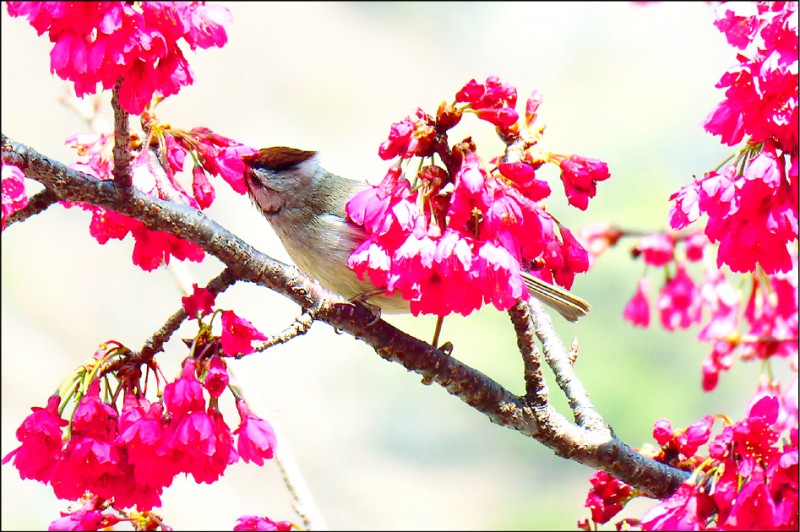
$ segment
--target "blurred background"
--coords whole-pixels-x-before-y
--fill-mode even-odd
[[[567,207],[556,173],[549,208],[570,228],[604,221],[646,230],[665,229],[669,194],[723,160],[728,151],[702,129],[702,120],[723,94],[713,87],[736,53],[712,25],[712,7],[704,3],[491,3],[232,3],[227,47],[187,54],[196,82],[159,106],[160,118],[186,130],[201,125],[255,147],[282,145],[321,151],[326,168],[341,175],[378,182],[388,166],[376,154],[392,123],[421,107],[431,113],[470,79],[496,75],[518,88],[521,105],[534,87],[545,96],[539,111],[548,124],[544,143],[553,150],[606,160],[612,173],[585,213]],[[589,512],[583,507],[592,469],[559,458],[539,443],[493,424],[439,387],[421,385],[419,377],[381,359],[363,344],[318,322],[304,337],[231,365],[255,403],[253,408],[280,428],[283,448],[293,453],[328,527],[335,529],[572,529]],[[2,455],[18,446],[14,432],[33,405],[43,406],[62,378],[111,338],[137,349],[178,308],[182,294],[169,269],[146,273],[131,264],[132,240],[98,245],[88,234],[88,213],[58,206],[2,234]],[[573,291],[591,302],[594,311],[577,325],[555,319],[564,342],[580,339],[577,371],[598,410],[623,441],[635,447],[651,441],[652,422],[665,417],[681,428],[710,412],[741,416],[756,373],[738,362],[710,396],[700,389],[700,364],[710,347],[695,340],[697,329],[669,334],[657,327],[634,329],[620,317],[644,267],[630,258],[627,240],[574,283]],[[59,102],[67,84],[49,74],[49,41],[2,9],[2,132],[64,163],[76,160],[63,139],[87,128],[82,119]],[[218,484],[210,486],[179,478],[164,494],[163,517],[177,529],[230,529],[239,515],[254,514],[300,523],[274,462],[260,468],[235,464]],[[522,366],[508,315],[488,308],[467,317],[445,319],[443,337],[455,345],[454,355],[517,393],[523,393]],[[44,484],[20,480],[15,468],[2,466],[2,529],[42,529],[66,507]],[[267,254],[289,262],[278,240],[250,203],[216,180],[218,199],[208,213],[218,222]],[[298,314],[298,308],[283,297],[252,285],[239,285],[217,298],[219,307],[232,308],[269,335],[284,329]],[[466,116],[450,139],[472,135],[481,153],[491,154],[499,145],[490,125]],[[389,316],[388,320],[421,339],[430,339],[435,321],[429,317]],[[166,373],[176,375],[184,352],[178,339],[194,333],[184,325],[160,359]],[[204,264],[187,266],[200,285],[220,271],[220,263],[209,256]],[[635,515],[649,504],[643,500],[621,515]],[[661,286],[661,272],[651,272],[654,286]]]

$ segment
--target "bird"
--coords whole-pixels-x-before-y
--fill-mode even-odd
[[[410,312],[409,302],[398,293],[389,295],[374,286],[368,279],[360,280],[357,275],[348,265],[349,255],[369,237],[365,229],[349,220],[345,211],[346,204],[355,194],[371,186],[365,182],[341,177],[330,172],[321,166],[317,152],[279,146],[266,148],[242,157],[245,166],[244,177],[249,197],[273,228],[289,255],[300,270],[319,281],[323,286],[349,299],[369,294],[367,303],[380,307],[381,311],[392,314]],[[565,290],[522,271],[521,275],[530,294],[571,322],[589,313],[591,307],[588,302]]]

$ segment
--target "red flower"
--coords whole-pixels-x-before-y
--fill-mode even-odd
[[[704,497],[698,493],[693,484],[683,483],[675,494],[661,502],[649,510],[642,516],[641,523],[642,530],[694,530],[703,529],[705,524],[705,518],[712,509]]]
[[[215,300],[215,295],[205,288],[199,288],[197,284],[193,283],[193,290],[192,294],[181,299],[183,307],[190,319],[196,319],[198,315],[205,316],[209,314],[213,311],[213,307]]]
[[[731,368],[733,360],[733,352],[739,345],[739,340],[738,324],[740,309],[739,295],[726,281],[721,271],[716,270],[714,274],[709,273],[701,288],[701,293],[704,303],[712,313],[707,325],[698,333],[698,339],[714,342],[712,351],[703,363],[702,368],[703,377],[702,386],[705,391],[711,391],[717,386],[719,371],[726,371]]]
[[[81,505],[69,512],[60,512],[62,517],[51,522],[47,530],[95,530],[108,529],[122,520],[119,517],[111,513],[102,513],[104,499],[97,496],[92,496],[85,499]]]
[[[79,498],[86,490],[105,498],[113,497],[115,488],[121,477],[121,455],[119,449],[112,445],[118,430],[118,416],[116,410],[110,405],[103,403],[99,396],[100,382],[94,379],[73,413],[72,433],[51,481],[55,495],[60,498],[73,500]]]
[[[747,50],[737,55],[738,64],[723,75],[716,87],[726,89],[725,98],[706,119],[705,127],[710,133],[720,135],[723,143],[730,145],[738,144],[746,134],[752,136],[751,145],[773,138],[784,151],[791,153],[797,151],[798,111],[797,65],[798,59],[796,1],[774,4],[738,5],[734,3],[723,3],[718,10],[717,28],[726,33],[729,42],[739,48]]]
[[[192,474],[196,482],[213,483],[222,475],[229,464],[235,462],[238,457],[233,449],[230,429],[224,422],[219,411],[209,406],[208,411],[196,411],[175,418],[168,431],[167,438],[167,446],[172,452],[171,460],[176,461],[181,471]]]
[[[111,440],[104,440],[91,436],[73,435],[67,444],[63,457],[59,463],[51,482],[54,493],[58,498],[72,500],[78,499],[87,490],[106,498],[113,497],[117,486],[121,479],[121,459],[120,450],[113,445]]]
[[[716,341],[709,356],[704,360],[701,368],[702,374],[702,388],[706,391],[711,391],[715,389],[718,383],[720,371],[727,371],[732,367],[733,357],[733,351],[736,345],[729,341],[722,339]]]
[[[107,243],[109,239],[122,239],[130,233],[136,241],[133,252],[133,263],[148,271],[152,270],[164,263],[168,264],[171,256],[184,260],[201,261],[204,256],[203,250],[197,246],[165,232],[150,230],[140,221],[100,207],[84,206],[93,213],[90,225],[90,234],[101,244]],[[89,144],[79,143],[76,138],[72,139],[73,145],[77,147],[81,156],[88,156],[87,162],[77,164],[72,166],[105,181],[112,178],[110,156],[106,153],[107,137],[88,137]],[[177,191],[176,197],[183,198],[191,205],[195,201],[182,191],[171,186],[172,182],[167,182],[163,179],[157,179],[150,167],[150,153],[145,151],[135,158],[132,169],[134,186],[146,193],[160,198],[163,190]]]
[[[251,343],[255,341],[264,341],[269,338],[257,330],[252,325],[248,320],[239,317],[231,310],[221,312],[222,327],[221,342],[224,353],[228,356],[234,356],[238,354],[250,354],[255,350]]]
[[[649,294],[650,290],[650,285],[649,278],[645,276],[640,279],[638,283],[636,293],[628,303],[623,311],[623,318],[629,321],[635,326],[639,326],[645,328],[649,326],[650,318]]]
[[[179,39],[185,39],[191,49],[225,45],[227,38],[221,24],[229,21],[230,16],[225,8],[205,6],[197,3],[185,4],[176,2],[144,3],[137,8],[124,2],[58,3],[9,2],[7,6],[10,16],[26,16],[40,35],[46,31],[54,44],[51,54],[51,70],[62,78],[74,82],[77,96],[96,93],[98,82],[107,91],[121,78],[120,103],[131,114],[140,114],[156,93],[166,96],[177,93],[181,87],[192,83],[191,72],[178,44]]]
[[[400,166],[392,166],[379,185],[361,191],[348,201],[346,208],[346,212],[349,218],[355,223],[362,226],[370,233],[382,235],[388,232],[394,223],[404,226],[407,224],[405,216],[397,216],[407,212],[412,212],[411,207],[405,208],[395,208],[404,200],[413,198],[408,181],[402,178]]]
[[[692,262],[700,261],[703,256],[703,252],[706,246],[709,242],[708,238],[701,232],[695,232],[685,239],[684,241],[687,259]]]
[[[239,427],[233,432],[238,435],[237,448],[242,459],[246,462],[251,462],[260,466],[264,464],[264,459],[272,459],[277,442],[273,429],[267,421],[252,414],[244,400],[237,399],[236,404],[241,420]]]
[[[552,193],[549,184],[545,181],[536,179],[534,167],[530,164],[523,162],[517,162],[515,163],[500,163],[497,168],[501,174],[513,182],[523,195],[532,201],[539,201],[546,198]]]
[[[692,458],[696,454],[699,447],[707,443],[710,437],[710,430],[716,418],[709,415],[704,417],[688,427],[685,431],[679,431],[675,438],[678,449],[682,454],[688,458]]]
[[[170,459],[166,451],[166,430],[168,421],[164,414],[164,405],[160,403],[151,403],[145,399],[126,394],[119,422],[119,433],[113,443],[122,451],[127,465],[124,476],[124,481],[119,484],[114,496],[118,507],[131,507],[136,505],[139,510],[147,510],[160,505],[163,488],[169,486],[180,470],[177,463]]]
[[[769,493],[766,484],[762,482],[749,481],[736,496],[736,503],[732,505],[731,510],[721,529],[734,530],[751,530],[773,528],[775,524],[775,505]]]
[[[26,207],[28,200],[24,184],[24,175],[18,167],[2,162],[2,180],[0,197],[2,201],[2,220],[0,227],[4,231],[6,217]]]
[[[238,461],[239,456],[234,447],[231,429],[224,420],[218,409],[210,407],[208,411],[208,416],[212,422],[213,428],[211,435],[206,437],[210,439],[210,445],[200,453],[188,453],[188,467],[186,471],[192,474],[196,482],[202,482],[210,484],[217,481],[229,465]],[[202,437],[199,432],[197,437]],[[211,449],[211,455],[208,450]]]
[[[49,397],[47,407],[32,407],[32,413],[25,419],[16,432],[16,438],[23,444],[3,457],[2,464],[8,463],[13,457],[15,466],[19,471],[22,479],[33,479],[46,483],[51,480],[56,466],[61,457],[63,445],[62,438],[62,427],[66,426],[68,422],[60,417],[58,409],[61,398],[57,394]]]
[[[423,110],[418,108],[415,115],[411,115],[400,121],[392,124],[388,139],[380,145],[379,156],[384,160],[388,160],[398,156],[404,160],[414,156],[425,157],[431,155],[433,142],[436,134],[432,120]]]
[[[785,274],[775,274],[769,277],[769,288],[759,281],[759,276],[754,276],[753,289],[743,315],[749,325],[747,337],[755,340],[743,343],[741,358],[750,359],[755,358],[764,359],[774,356],[787,357],[797,356],[797,344],[786,340],[798,337],[798,313],[797,272],[796,257],[792,255],[792,270]],[[784,341],[776,341],[772,339],[784,339]]]
[[[738,473],[746,477],[751,475],[754,467],[758,466],[767,469],[779,455],[779,450],[773,446],[778,441],[779,433],[772,428],[778,419],[779,407],[779,400],[774,396],[764,396],[753,405],[745,419],[734,425],[733,434],[733,440],[734,448],[741,457],[741,461],[738,465]]]
[[[555,222],[548,216],[543,216],[539,218],[543,226],[542,232],[545,242],[545,248],[543,255],[546,267],[552,274],[553,279],[560,285],[568,289],[572,286],[576,274],[587,271],[589,266],[589,259],[586,251],[568,229],[559,225],[562,239],[560,241],[554,231]],[[549,275],[542,275],[546,281],[550,281]],[[543,269],[540,273],[545,273]]]
[[[493,303],[498,310],[505,310],[513,306],[518,298],[527,298],[528,293],[520,272],[520,264],[517,258],[511,255],[506,248],[491,242],[484,242],[479,246],[477,259],[474,269],[477,272],[482,285],[483,298],[486,303]]]
[[[538,202],[551,194],[549,184],[536,178],[536,170],[546,161],[533,159],[530,153],[522,161],[497,163],[497,169],[487,166],[476,153],[474,144],[466,140],[453,148],[457,168],[429,165],[422,166],[414,178],[414,190],[399,165],[393,166],[379,185],[362,191],[348,202],[346,211],[351,221],[367,230],[367,239],[351,253],[348,263],[358,277],[386,290],[387,296],[399,291],[413,314],[431,313],[443,316],[452,312],[468,314],[489,301],[500,309],[510,308],[518,298],[527,296],[521,276],[523,265],[541,278],[570,288],[576,273],[588,270],[588,254],[568,229],[560,225],[557,234],[555,221]],[[460,107],[443,105],[438,112],[449,127],[453,118],[468,109],[504,129],[516,122],[516,89],[490,76],[483,85],[472,79],[457,93],[456,102],[467,104]],[[419,109],[417,115],[393,124],[389,140],[380,146],[383,158],[429,156],[429,141],[436,133],[427,115]],[[599,161],[575,158],[585,164],[591,179],[607,179],[607,167]],[[536,92],[529,99],[527,112],[533,117],[541,100]]]
[[[515,109],[517,95],[516,90],[512,85],[502,82],[495,76],[489,76],[484,84],[477,83],[474,79],[467,83],[456,95],[456,102],[465,103],[474,110],[479,119],[487,121],[502,129],[507,129],[517,122],[519,116]]]
[[[572,205],[582,210],[586,210],[589,199],[595,197],[597,181],[607,180],[610,176],[606,163],[596,159],[573,155],[560,161],[561,175],[568,201]]]
[[[276,522],[266,517],[249,515],[238,518],[238,522],[233,529],[235,531],[290,531],[292,528],[292,523],[288,521],[280,521]]]
[[[170,415],[176,417],[184,415],[192,412],[205,410],[205,402],[202,385],[195,376],[196,362],[193,358],[187,358],[184,362],[182,368],[182,372],[179,378],[165,386],[163,394],[163,401]]]
[[[595,523],[602,524],[607,522],[624,508],[625,504],[633,497],[633,491],[631,487],[611,476],[607,473],[603,471],[598,471],[591,476],[590,480],[592,487],[589,492],[584,506],[591,509],[592,519]]]
[[[701,318],[701,309],[698,291],[693,281],[686,271],[684,265],[679,265],[677,273],[663,286],[657,302],[657,306],[660,312],[661,321],[664,328],[671,331],[678,327],[687,328]]]
[[[231,187],[235,191],[240,194],[245,194],[247,190],[243,175],[245,167],[241,157],[255,153],[255,149],[218,134],[205,127],[197,127],[185,134],[193,141],[188,143],[182,136],[176,137],[181,145],[188,151],[196,153],[201,167],[205,171],[213,175],[222,177]],[[202,188],[205,186],[201,179],[198,185]]]
[[[717,20],[713,23],[719,30],[726,34],[726,38],[731,46],[744,50],[755,37],[759,28],[758,11],[758,6],[754,3],[738,3],[734,2],[725,4],[718,9]]]
[[[225,362],[219,356],[213,356],[209,362],[209,368],[203,383],[204,386],[211,396],[218,399],[227,387],[229,382],[229,376]]]
[[[511,108],[505,107],[504,108],[494,109],[477,109],[475,112],[476,116],[482,120],[487,121],[501,128],[508,128],[516,123],[519,118],[518,112]]]
[[[78,404],[72,417],[71,431],[73,435],[85,435],[99,438],[105,440],[116,435],[118,419],[118,414],[114,407],[103,402],[99,396],[100,384],[99,380],[93,380],[86,393]]]
[[[674,235],[670,233],[653,233],[641,239],[634,249],[634,255],[642,254],[645,264],[652,266],[657,267],[666,265],[673,260],[676,240]]]

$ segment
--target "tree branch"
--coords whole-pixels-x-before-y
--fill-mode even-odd
[[[119,93],[123,79],[121,76],[115,86],[112,93],[112,106],[114,114],[114,140],[113,155],[114,163],[113,174],[116,182],[121,186],[127,188],[132,187],[132,180],[129,121],[129,115],[127,111],[122,108],[119,102]]]
[[[508,311],[515,328],[518,347],[522,356],[526,389],[525,399],[530,402],[536,407],[541,407],[547,404],[549,400],[549,392],[541,368],[541,355],[534,343],[535,332],[530,312],[530,308],[525,301],[518,300],[515,306]]]
[[[538,300],[532,299],[528,303],[532,310],[532,319],[536,334],[542,344],[546,362],[551,368],[555,376],[556,382],[563,391],[574,414],[576,423],[580,426],[592,429],[605,430],[607,427],[601,417],[594,408],[589,399],[588,394],[575,373],[572,358],[558,337],[552,325],[552,321]]]
[[[285,343],[298,336],[303,335],[309,330],[315,318],[312,312],[308,311],[303,313],[297,318],[287,328],[275,335],[272,335],[268,340],[264,342],[255,349],[256,352],[260,352],[276,345]],[[246,355],[240,355],[236,358],[241,358]]]
[[[534,307],[532,320],[544,349],[544,355],[582,426],[573,425],[548,405],[541,406],[516,396],[488,377],[438,349],[393,327],[362,306],[353,304],[338,295],[326,290],[298,270],[264,255],[193,208],[160,200],[146,195],[132,187],[125,191],[115,182],[98,180],[86,174],[73,170],[1,135],[3,160],[19,167],[27,176],[42,183],[61,200],[78,201],[106,208],[140,220],[151,229],[165,231],[196,244],[223,262],[237,278],[255,283],[282,294],[305,309],[315,309],[314,317],[367,343],[384,359],[397,363],[439,385],[498,424],[518,431],[543,443],[558,455],[606,472],[649,495],[660,498],[670,496],[690,474],[667,466],[640,454],[616,438],[592,408],[585,390],[576,377],[563,347],[557,341],[551,324],[539,305]]]
[[[17,222],[21,222],[42,212],[58,201],[58,197],[50,191],[46,189],[28,198],[28,203],[26,207],[20,210],[15,212],[6,218],[6,228]]]
[[[177,310],[153,336],[146,341],[140,353],[143,361],[149,360],[157,353],[163,351],[163,346],[180,326],[187,317],[186,311],[182,307]],[[238,278],[233,274],[229,268],[225,268],[220,274],[209,282],[205,288],[216,296],[237,282]]]

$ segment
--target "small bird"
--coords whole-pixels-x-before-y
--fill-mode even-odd
[[[348,257],[367,237],[366,230],[347,219],[345,205],[356,194],[370,186],[366,183],[340,177],[329,172],[320,165],[317,152],[285,147],[269,147],[242,158],[246,167],[244,174],[249,196],[272,226],[292,259],[303,272],[315,278],[325,287],[347,298],[376,293],[367,300],[387,313],[409,313],[409,303],[398,294],[387,296],[367,280],[361,281],[348,265]],[[566,319],[573,322],[590,311],[590,304],[569,292],[522,272],[523,279],[531,295],[555,310]]]

